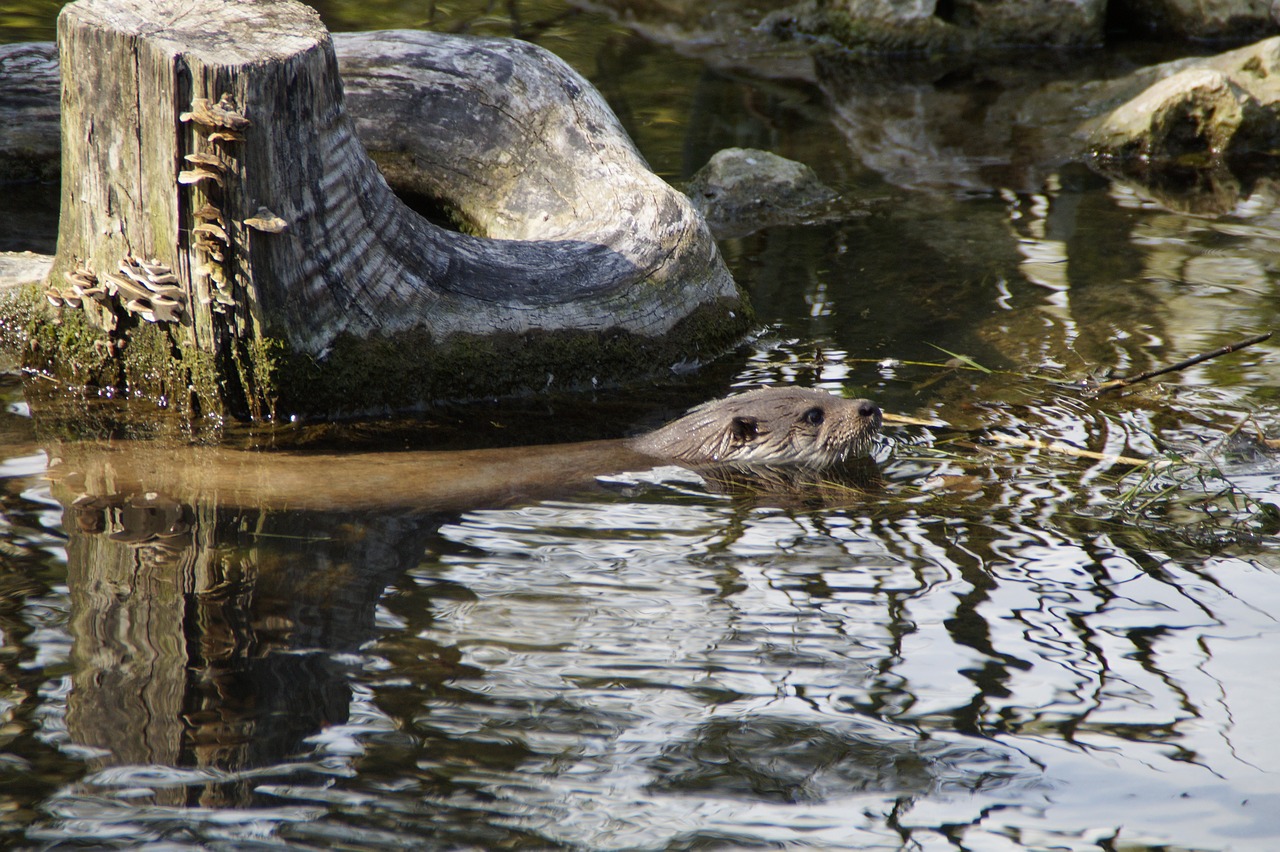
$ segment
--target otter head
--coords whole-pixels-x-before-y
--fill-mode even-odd
[[[878,407],[866,399],[849,400],[816,390],[788,386],[755,390],[700,405],[681,418],[639,438],[631,444],[638,452],[692,466],[765,467],[791,466],[818,469],[869,455],[883,418]]]

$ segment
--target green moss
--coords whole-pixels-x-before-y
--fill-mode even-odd
[[[290,354],[287,345],[273,338],[255,338],[234,349],[234,354],[249,418],[256,420],[272,420],[277,417],[278,383],[278,365]]]
[[[623,384],[663,374],[677,364],[709,360],[736,344],[754,321],[747,304],[732,298],[702,306],[663,337],[651,338],[615,329],[602,332],[569,331],[457,336],[439,344],[422,331],[366,339],[340,338],[322,362],[296,351],[280,339],[228,340],[218,355],[194,349],[178,327],[129,320],[110,334],[91,324],[80,310],[48,311],[38,287],[31,287],[0,313],[0,328],[21,328],[27,341],[18,355],[23,365],[72,386],[112,387],[133,397],[147,397],[190,419],[216,413],[255,421],[295,415],[310,417],[375,413],[424,407],[434,401],[521,395],[549,388],[561,390]]]
[[[129,321],[111,334],[92,324],[81,310],[53,311],[46,306],[40,286],[30,286],[0,308],[0,328],[4,328],[6,341],[22,340],[14,356],[23,367],[68,386],[107,388],[150,399],[181,414],[196,416],[206,413],[225,413],[223,389],[215,378],[220,374],[212,356],[185,344],[173,326]]]
[[[17,356],[23,367],[75,385],[115,386],[122,382],[118,364],[113,356],[113,341],[99,328],[91,326],[80,311],[53,312],[45,305],[41,286],[26,286],[11,306],[13,314],[4,321],[22,329],[25,345]]]
[[[198,350],[185,342],[185,334],[172,325],[140,323],[128,329],[125,345],[119,347],[123,377],[122,385],[132,393],[152,398],[179,412],[196,416],[207,412],[224,413],[221,389],[215,378],[218,372],[212,355]]]
[[[738,342],[754,320],[749,309],[734,299],[701,307],[662,338],[650,338],[616,330],[601,332],[539,332],[452,337],[441,346],[420,331],[368,339],[341,338],[322,363],[295,353],[276,358],[281,411],[305,416],[378,412],[422,406],[441,399],[452,400],[521,395],[549,388],[563,390],[622,384],[659,375],[678,363],[708,360]]]

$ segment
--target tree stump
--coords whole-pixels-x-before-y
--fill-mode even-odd
[[[449,216],[455,227],[439,227],[416,213],[394,194],[354,133],[330,37],[313,10],[291,0],[188,2],[82,0],[65,7],[58,22],[62,78],[62,202],[58,252],[45,295],[57,317],[32,329],[31,364],[80,381],[119,385],[187,407],[259,417],[409,408],[442,397],[461,398],[618,380],[714,353],[743,333],[747,312],[704,223],[682,196],[653,176],[591,85],[549,54],[528,44],[421,34],[385,40],[388,67],[409,78],[386,113],[401,132],[403,157],[429,150],[429,169],[443,176],[416,188]]]

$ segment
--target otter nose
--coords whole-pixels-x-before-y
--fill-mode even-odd
[[[875,418],[881,414],[880,409],[874,404],[868,401],[863,401],[858,408],[858,413],[860,417],[867,419]]]

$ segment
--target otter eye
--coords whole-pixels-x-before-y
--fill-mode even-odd
[[[825,414],[822,408],[814,407],[805,412],[802,416],[803,421],[814,426],[819,426],[824,422]]]
[[[731,433],[737,441],[745,443],[757,439],[759,431],[757,418],[748,416],[741,416],[733,418],[730,428]]]

